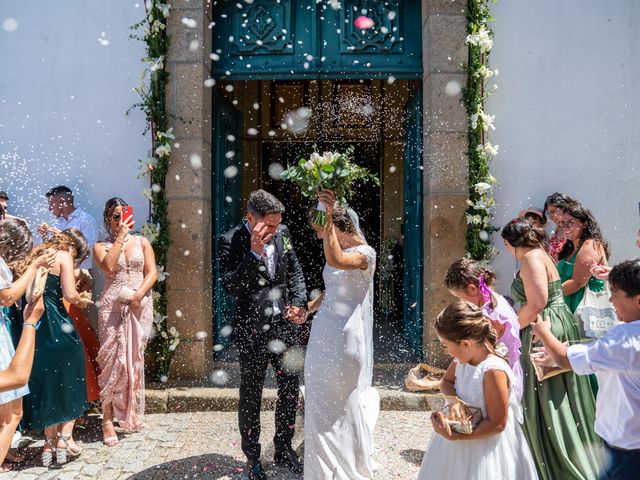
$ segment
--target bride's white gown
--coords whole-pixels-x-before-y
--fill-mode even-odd
[[[345,250],[359,252],[367,256],[368,266],[367,270],[340,270],[325,265],[323,274],[325,285],[325,297],[313,322],[306,355],[305,368],[304,474],[305,480],[355,480],[372,478],[376,464],[371,457],[373,449],[373,429],[378,416],[380,399],[377,391],[372,386],[373,347],[372,343],[374,279],[376,251],[367,244]]]

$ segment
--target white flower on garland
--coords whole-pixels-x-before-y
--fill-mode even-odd
[[[481,123],[483,131],[488,131],[490,127],[490,129],[495,130],[495,126],[493,124],[494,118],[495,120],[495,115],[490,115],[484,112],[484,111],[480,109],[477,113],[472,114],[470,117],[471,127],[475,130],[478,126],[479,123]]]
[[[160,145],[155,150],[156,155],[160,157],[167,156],[171,153],[171,146],[167,143]]]
[[[155,243],[159,235],[160,231],[160,224],[158,223],[154,224],[150,222],[146,222],[143,226],[141,230],[142,235],[151,243]]]
[[[149,59],[149,69],[151,72],[155,72],[164,68],[164,56],[160,56],[159,58],[155,59]]]
[[[479,225],[483,223],[483,220],[481,216],[476,214],[474,215],[466,214],[465,217],[466,215],[467,224]]]
[[[166,139],[175,140],[175,135],[171,132],[173,132],[173,128],[171,127],[165,132],[160,131],[156,132],[156,137],[160,140],[162,141]]]
[[[487,143],[483,145],[481,144],[476,147],[476,150],[481,153],[485,153],[483,154],[488,155],[494,156],[498,155],[499,149],[499,145],[495,145],[490,142],[487,142]]]
[[[485,79],[489,79],[500,74],[499,73],[498,69],[493,70],[489,69],[486,65],[481,65],[478,69],[474,74],[476,77],[480,77]]]
[[[162,282],[166,280],[166,279],[170,274],[164,270],[164,266],[160,265],[157,265],[157,280],[158,282]]]
[[[163,324],[168,317],[169,316],[163,315],[159,314],[161,313],[155,312],[154,313],[154,324],[159,327]]]
[[[474,185],[475,190],[478,194],[483,195],[492,189],[492,185],[488,183],[484,182],[479,182]]]
[[[490,32],[483,24],[477,33],[468,35],[466,38],[466,42],[467,44],[479,47],[482,53],[486,53],[490,51],[493,45],[493,41]]]
[[[156,5],[158,9],[160,9],[164,17],[164,18],[168,18],[170,15],[170,13],[171,5],[167,4],[159,3]]]
[[[144,197],[150,201],[152,201],[153,200],[152,191],[150,188],[144,188],[142,192],[143,197]]]

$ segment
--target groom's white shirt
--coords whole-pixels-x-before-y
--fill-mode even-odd
[[[257,258],[261,260],[264,264],[270,277],[274,280],[276,272],[275,246],[272,240],[264,248],[263,255],[261,256],[256,253],[251,249],[251,253]],[[276,300],[273,300],[272,305],[273,311],[273,315],[279,315],[281,312],[279,308]],[[251,235],[251,229],[250,231],[248,223],[245,219],[244,226]]]

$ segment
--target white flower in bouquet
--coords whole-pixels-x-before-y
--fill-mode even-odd
[[[307,171],[310,171],[314,169],[316,164],[311,160],[309,160],[305,162],[303,166]]]

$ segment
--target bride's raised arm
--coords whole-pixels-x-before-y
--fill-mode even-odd
[[[325,205],[327,222],[324,229],[323,240],[323,249],[327,264],[334,268],[348,270],[362,269],[364,270],[368,268],[368,261],[366,256],[360,252],[355,251],[351,252],[345,252],[342,247],[339,240],[337,227],[333,221],[333,217],[335,201],[335,195],[329,190],[322,190],[319,194],[319,200]],[[348,232],[340,232],[340,234],[349,236]],[[360,243],[358,242],[353,245],[354,247]]]

